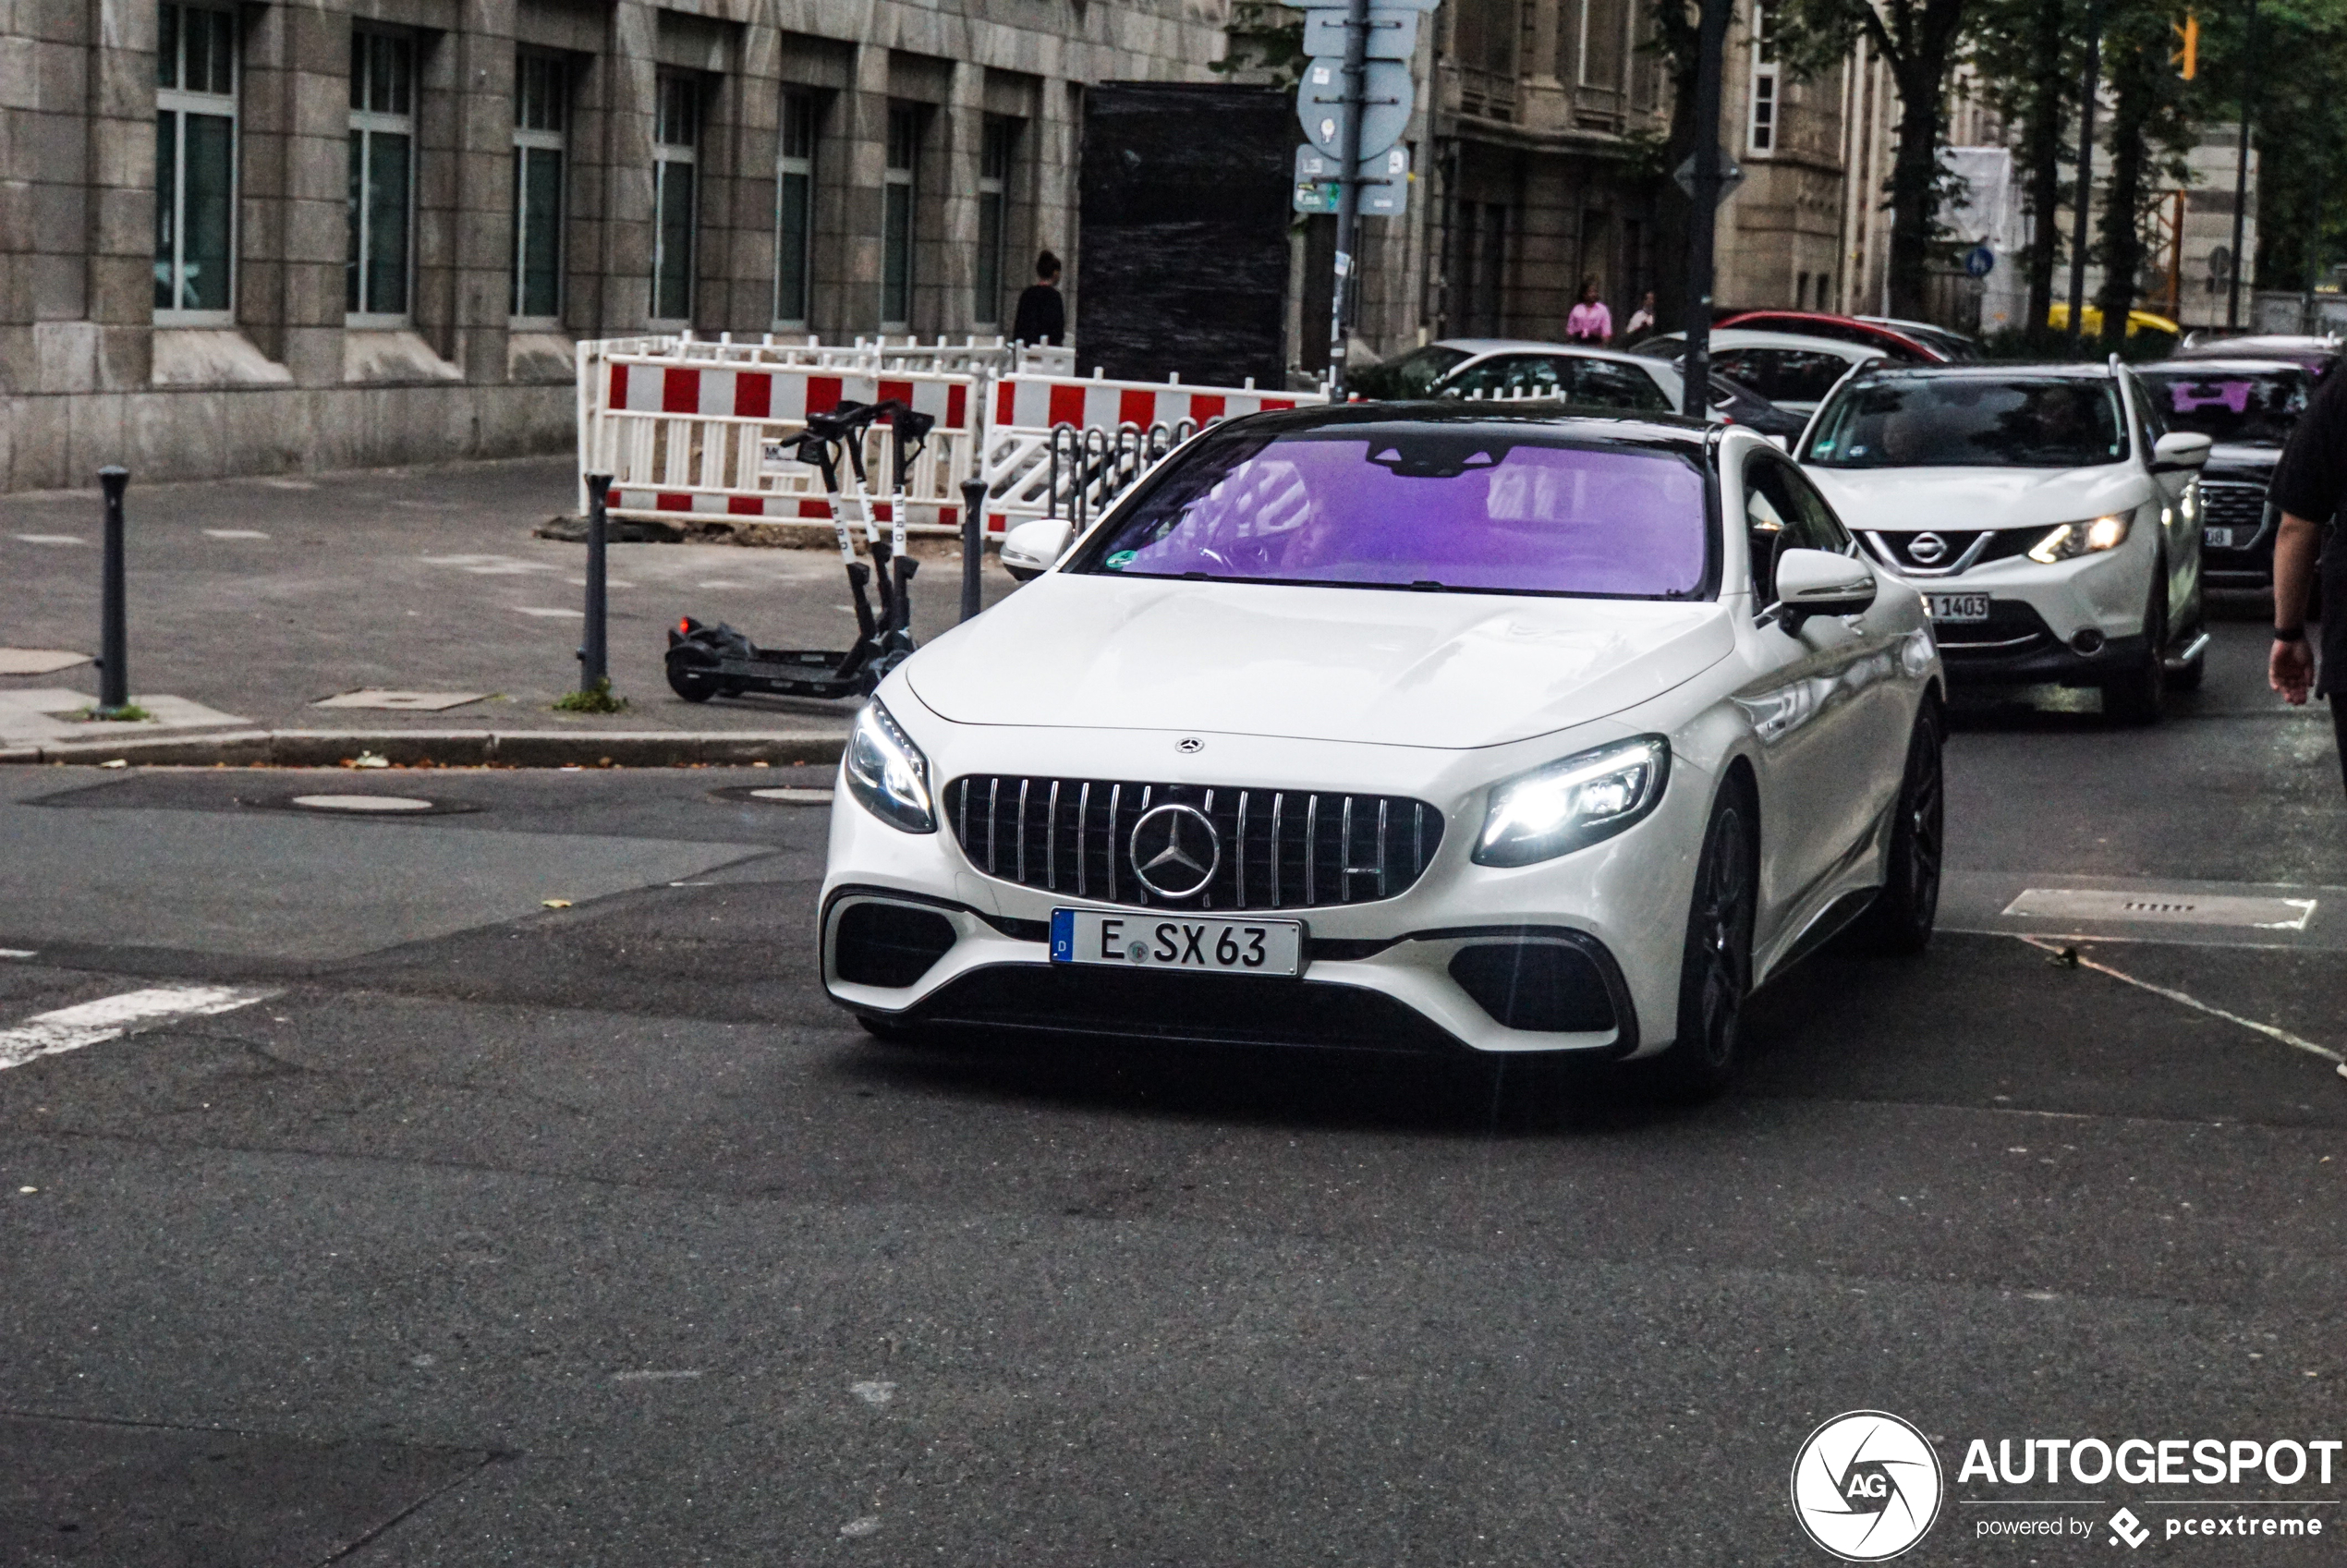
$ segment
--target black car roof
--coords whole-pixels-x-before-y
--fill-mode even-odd
[[[1610,416],[1566,408],[1570,406],[1550,400],[1490,401],[1471,398],[1310,406],[1246,416],[1242,423],[1249,430],[1271,429],[1284,432],[1355,427],[1389,428],[1400,426],[1473,425],[1499,431],[1512,427],[1537,426],[1554,433],[1595,441],[1611,440],[1678,446],[1697,456],[1704,451],[1711,430],[1708,422],[1670,415]]]

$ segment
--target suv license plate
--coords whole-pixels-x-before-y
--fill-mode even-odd
[[[1989,618],[1990,596],[1984,593],[1960,594],[1934,594],[1926,595],[1929,615],[1934,622],[1953,624],[1984,622]]]
[[[1304,926],[1300,921],[1237,920],[1194,917],[1164,918],[1149,914],[1117,914],[1093,910],[1061,908],[1052,914],[1050,952],[1052,962],[1167,969],[1188,969],[1291,977],[1300,974]]]
[[[2220,549],[2231,549],[2234,547],[2234,529],[2230,527],[2208,527],[2204,529],[2204,544],[2207,547]]]

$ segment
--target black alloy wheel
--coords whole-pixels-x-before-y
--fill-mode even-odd
[[[2168,635],[2167,597],[2167,570],[2163,559],[2156,563],[2151,590],[2143,622],[2146,648],[2140,662],[2125,675],[2100,686],[2105,716],[2120,725],[2139,726],[2155,723],[2161,716],[2167,682],[2165,662]]]
[[[1692,1101],[1714,1097],[1727,1086],[1733,1068],[1743,1006],[1751,986],[1751,949],[1757,909],[1757,810],[1746,787],[1732,782],[1715,803],[1696,869],[1683,958],[1677,1039],[1653,1064],[1664,1092],[1672,1098]]]
[[[1940,886],[1944,836],[1943,743],[1940,716],[1936,702],[1926,699],[1912,734],[1886,858],[1884,885],[1864,918],[1867,945],[1884,954],[1915,954],[1926,950],[1933,931]]]
[[[666,661],[666,678],[673,691],[687,702],[705,703],[719,693],[720,679],[702,664],[702,661],[673,653]]]

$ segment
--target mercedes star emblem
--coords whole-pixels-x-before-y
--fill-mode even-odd
[[[1915,536],[1909,542],[1908,552],[1911,559],[1919,565],[1929,565],[1940,560],[1947,551],[1947,541],[1935,532],[1926,532]]]
[[[1176,751],[1185,754],[1195,754],[1202,750],[1204,742],[1201,738],[1195,736],[1186,736],[1176,740]]]
[[[1210,884],[1220,863],[1220,837],[1208,816],[1189,805],[1167,803],[1146,811],[1136,823],[1129,839],[1128,858],[1136,876],[1150,892],[1168,899],[1183,899],[1199,893]]]

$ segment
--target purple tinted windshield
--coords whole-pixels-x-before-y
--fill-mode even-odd
[[[1544,444],[1514,431],[1486,432],[1464,426],[1428,425],[1395,431],[1310,431],[1274,440],[1257,434],[1202,443],[1071,568],[1111,575],[1204,577],[1334,586],[1405,588],[1431,585],[1463,590],[1641,597],[1687,596],[1700,590],[1707,573],[1708,530],[1704,479],[1689,456],[1655,447]]]

